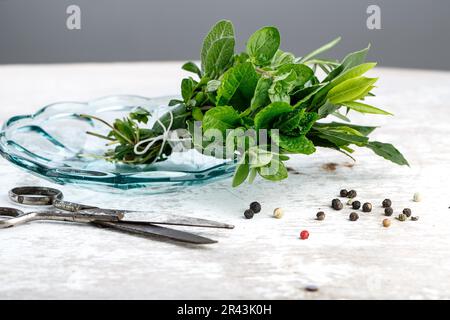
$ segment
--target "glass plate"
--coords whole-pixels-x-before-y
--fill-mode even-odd
[[[194,150],[183,152],[173,152],[166,160],[150,165],[128,165],[111,163],[94,157],[102,155],[107,148],[104,140],[87,135],[85,131],[92,131],[104,134],[108,133],[108,128],[97,121],[91,121],[77,116],[84,113],[97,116],[110,122],[125,115],[138,106],[148,109],[156,119],[170,109],[167,105],[171,97],[165,97],[152,99],[138,96],[110,96],[85,103],[75,102],[64,102],[52,104],[41,109],[33,115],[22,115],[12,117],[4,124],[0,133],[0,154],[10,162],[38,176],[59,184],[72,184],[103,191],[126,190],[142,191],[146,193],[158,193],[174,191],[183,186],[204,184],[229,177],[234,173],[235,162],[204,155]]]

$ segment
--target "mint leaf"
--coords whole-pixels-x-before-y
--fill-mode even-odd
[[[295,57],[292,53],[288,52],[285,52],[281,50],[277,50],[271,61],[270,66],[275,69],[282,65],[287,64],[294,63],[295,61]]]
[[[249,174],[250,170],[250,167],[248,163],[246,162],[239,164],[236,168],[233,179],[232,184],[233,187],[237,187],[238,186],[244,182]]]
[[[296,84],[297,76],[294,70],[292,70],[287,73],[274,77],[273,82],[269,89],[268,88],[268,93],[269,97],[272,102],[281,101],[285,102],[290,103],[290,97],[289,93],[292,91]]]
[[[217,105],[225,105],[229,104],[234,106],[237,110],[243,110],[249,107],[258,81],[258,76],[252,64],[247,62],[235,66],[226,71],[223,75],[220,86],[217,91]]]
[[[296,78],[294,84],[295,87],[303,86],[314,74],[313,70],[307,66],[302,64],[296,64],[288,63],[290,64],[285,64],[280,66],[277,70],[275,75],[278,76],[291,72],[295,72]]]
[[[391,144],[387,143],[383,143],[376,141],[371,141],[365,146],[371,149],[374,153],[380,156],[397,164],[401,165],[405,165],[409,166],[408,162],[400,152]]]
[[[226,20],[221,20],[213,26],[203,41],[203,46],[201,52],[201,66],[204,74],[212,78],[216,78],[231,65],[233,61],[235,40],[234,37],[234,31],[232,23]]]
[[[288,152],[295,153],[306,154],[308,155],[314,153],[316,150],[313,143],[307,138],[303,135],[299,136],[293,136],[279,135],[274,139],[279,146],[283,149]]]
[[[270,129],[270,124],[277,120],[279,116],[285,113],[291,112],[293,109],[288,103],[284,102],[274,102],[264,108],[256,114],[254,122],[257,130],[264,128]]]
[[[209,80],[206,86],[206,91],[209,92],[213,92],[217,91],[221,84],[221,81],[217,80]]]
[[[193,73],[197,74],[200,79],[202,76],[201,70],[199,68],[194,62],[189,61],[184,64],[183,63],[182,69]]]
[[[219,106],[211,109],[207,111],[204,115],[202,124],[203,130],[216,129],[220,130],[224,135],[227,129],[235,128],[241,124],[241,120],[237,111],[233,107],[229,106]]]
[[[130,113],[130,118],[139,122],[147,124],[146,123],[148,122],[148,118],[151,114],[149,111],[141,107],[139,107],[134,110],[134,111]]]
[[[278,49],[280,45],[280,35],[278,29],[274,27],[263,27],[250,36],[247,43],[246,51],[252,60],[256,65],[263,66],[268,65],[271,61]]]
[[[329,101],[333,104],[339,104],[343,102],[353,101],[351,100],[357,99],[370,87],[377,81],[377,78],[356,77],[358,78],[349,79],[334,87],[329,91],[327,97]]]

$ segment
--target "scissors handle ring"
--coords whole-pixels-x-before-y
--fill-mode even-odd
[[[52,205],[55,200],[60,200],[64,197],[61,191],[57,189],[47,187],[27,186],[24,187],[18,187],[14,188],[9,191],[9,198],[13,201],[17,203],[29,205]]]

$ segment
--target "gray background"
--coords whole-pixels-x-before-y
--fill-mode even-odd
[[[240,49],[242,49],[246,38],[259,27],[266,25],[278,25],[282,35],[282,48],[301,55],[340,35],[344,38],[340,45],[329,54],[333,57],[340,58],[346,53],[372,44],[371,58],[386,66],[444,69],[450,69],[448,61],[450,54],[450,0],[444,0],[270,0],[151,0],[0,0],[0,63],[35,63],[90,62],[198,59],[202,38],[213,23],[222,18],[230,19],[234,22]],[[71,3],[81,6],[82,30],[67,30],[66,25],[66,9]],[[366,26],[366,9],[370,3],[381,6],[382,30],[368,30]]]

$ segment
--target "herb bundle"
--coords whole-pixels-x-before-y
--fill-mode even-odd
[[[165,159],[171,152],[171,146],[160,139],[148,148],[143,144],[139,144],[137,150],[146,152],[136,152],[136,145],[147,139],[160,136],[171,121],[171,130],[186,129],[192,132],[195,121],[201,121],[202,130],[219,130],[226,141],[238,130],[276,130],[277,134],[270,134],[268,143],[278,146],[277,153],[248,143],[244,149],[235,148],[238,163],[233,181],[235,187],[248,179],[251,183],[257,174],[266,179],[275,181],[287,178],[288,174],[285,164],[289,154],[313,154],[318,147],[332,148],[351,157],[353,146],[369,148],[378,155],[399,165],[408,165],[407,161],[392,144],[369,140],[368,135],[377,127],[353,125],[347,117],[350,111],[370,114],[391,115],[389,113],[366,103],[366,98],[372,97],[377,79],[363,76],[377,64],[365,61],[369,47],[347,55],[342,61],[321,59],[317,57],[338,43],[339,38],[300,58],[280,49],[280,33],[275,27],[265,27],[257,31],[248,39],[245,52],[235,53],[234,27],[230,21],[223,20],[216,23],[204,39],[201,51],[201,67],[192,62],[185,63],[182,68],[196,75],[181,80],[181,99],[170,101],[169,105],[173,107],[171,115],[165,114],[150,128],[146,127],[151,113],[140,107],[123,119],[118,119],[111,125],[100,119],[86,115],[95,120],[102,121],[112,129],[106,137],[92,132],[95,136],[109,140],[115,147],[107,151],[105,158],[110,161],[138,164],[144,164]],[[319,122],[329,116],[337,117],[341,122]],[[201,150],[209,140],[192,146]],[[267,166],[273,166],[278,169],[267,174]],[[257,161],[249,161],[249,157],[256,154]],[[324,76],[319,80],[319,68]],[[220,152],[216,157],[224,157]]]

